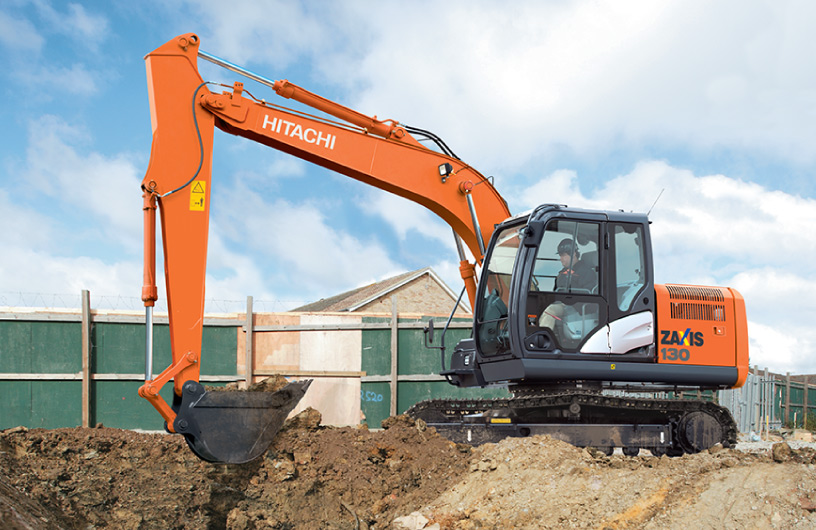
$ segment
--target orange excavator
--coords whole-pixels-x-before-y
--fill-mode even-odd
[[[546,433],[578,445],[634,454],[645,448],[656,454],[676,455],[736,442],[736,427],[729,411],[709,401],[661,399],[659,392],[741,387],[748,374],[748,334],[744,300],[731,288],[654,284],[649,220],[645,214],[586,210],[548,203],[514,217],[490,180],[456,156],[440,138],[428,131],[365,115],[283,80],[273,81],[201,50],[198,35],[186,33],[171,40],[146,56],[153,139],[150,163],[142,183],[145,234],[143,298],[147,324],[146,381],[139,391],[162,415],[170,432],[182,434],[196,455],[210,462],[244,463],[262,454],[309,386],[310,381],[295,381],[275,393],[206,391],[199,381],[214,128],[247,138],[423,205],[446,221],[453,229],[464,289],[474,310],[473,335],[457,344],[449,358],[443,340],[435,347],[433,321],[426,329],[427,346],[440,349],[442,375],[453,385],[460,387],[506,386],[514,397],[494,400],[432,400],[415,405],[407,412],[455,441],[477,444],[512,436]],[[173,363],[155,378],[152,373],[152,309],[157,298],[155,244],[157,208],[160,213]],[[320,116],[293,110],[252,96],[239,81],[216,92],[198,74],[199,57],[272,88],[276,94],[321,112]],[[173,379],[173,400],[168,405],[158,391]],[[468,261],[465,246],[475,259]]]

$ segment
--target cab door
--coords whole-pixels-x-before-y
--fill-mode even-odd
[[[625,219],[613,219],[607,224],[608,242],[609,240],[607,297],[609,301],[609,324],[606,336],[601,339],[608,345],[610,353],[615,355],[634,354],[652,357],[655,331],[654,322],[654,290],[650,241],[648,229],[648,221],[636,222]]]
[[[605,224],[601,219],[581,219],[557,217],[546,221],[541,239],[534,253],[528,256],[526,289],[524,307],[526,311],[523,335],[523,345],[527,355],[544,356],[579,353],[587,340],[606,327],[608,319],[607,287],[604,273],[606,266],[605,261],[604,236]]]

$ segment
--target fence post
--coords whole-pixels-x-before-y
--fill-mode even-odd
[[[392,293],[391,338],[391,365],[390,388],[390,415],[394,417],[397,413],[398,372],[398,309],[396,293]]]
[[[804,374],[803,379],[803,389],[804,393],[803,400],[803,427],[806,431],[808,428],[808,395],[809,391],[808,376]]]
[[[91,332],[90,297],[88,290],[81,290],[81,309],[82,315],[81,319],[82,367],[82,427],[90,427],[90,388],[91,378],[90,369],[91,367],[90,362],[91,346],[90,342]]]
[[[775,398],[775,380],[770,377],[769,368],[766,366],[764,370],[764,386],[765,390],[764,397],[765,401],[764,412],[764,416],[763,420],[765,423],[766,434],[770,435],[770,430],[771,424],[775,424],[776,421],[774,408]]]
[[[784,421],[787,426],[789,424],[790,416],[790,385],[791,379],[789,370],[786,374],[786,385],[785,410]]]
[[[245,378],[244,389],[248,388],[253,383],[253,341],[254,323],[253,296],[247,296],[246,316],[245,353]]]

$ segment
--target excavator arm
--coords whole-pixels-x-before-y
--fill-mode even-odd
[[[142,183],[145,233],[143,300],[146,308],[147,328],[146,381],[139,391],[164,417],[169,431],[183,434],[195,453],[208,461],[245,462],[262,453],[286,417],[305,391],[309,383],[291,384],[276,398],[262,403],[250,393],[204,392],[199,381],[214,128],[244,137],[421,204],[444,219],[477,260],[470,264],[459,244],[460,270],[473,307],[476,293],[475,265],[484,257],[485,247],[496,225],[511,215],[505,202],[485,177],[451,154],[440,153],[424,146],[404,127],[390,120],[381,121],[323,98],[285,81],[272,82],[200,51],[196,34],[185,34],[168,42],[146,56],[153,140],[149,167]],[[282,98],[290,98],[334,117],[328,120],[245,96],[242,82],[218,94],[211,91],[198,72],[197,60],[200,56],[267,84]],[[155,268],[156,210],[160,213],[172,358],[172,365],[154,378],[152,374],[152,308],[158,296]],[[165,403],[158,390],[172,379],[174,383],[174,404]]]

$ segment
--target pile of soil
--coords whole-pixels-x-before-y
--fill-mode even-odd
[[[51,430],[16,428],[0,432],[0,514],[5,528],[48,529],[58,528],[177,529],[317,529],[390,528],[391,520],[429,503],[468,471],[471,448],[456,445],[404,416],[387,419],[381,431],[370,431],[366,428],[335,428],[319,426],[320,414],[309,409],[287,422],[264,457],[243,465],[213,465],[196,459],[181,436],[141,433],[108,428]]]
[[[771,452],[748,454],[716,447],[707,452],[675,458],[650,456],[645,450],[638,457],[612,456],[590,449],[581,449],[555,439],[538,437],[507,439],[497,444],[488,444],[475,450],[468,475],[420,512],[432,523],[438,522],[441,528],[469,529],[480,528],[558,529],[565,528],[620,529],[734,529],[755,528],[816,529],[816,450],[808,447],[794,452],[786,443],[775,444]]]
[[[180,436],[140,433],[107,428],[50,430],[15,428],[0,432],[0,520],[3,528],[232,529],[427,529],[452,530],[530,528],[656,529],[719,528],[816,528],[816,451],[806,448],[793,451],[786,443],[775,444],[773,452],[750,454],[721,449],[679,458],[612,455],[575,447],[548,437],[510,439],[473,449],[451,443],[421,424],[402,416],[387,419],[382,430],[321,427],[318,411],[309,410],[288,421],[265,456],[245,465],[212,465],[196,459]]]

